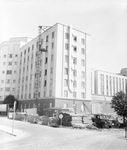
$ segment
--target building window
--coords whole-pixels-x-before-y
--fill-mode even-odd
[[[4,80],[1,80],[1,83],[4,83]]]
[[[51,55],[51,61],[53,61],[53,55]]]
[[[67,57],[69,56],[65,55],[65,62],[68,63],[69,58]]]
[[[73,92],[73,97],[76,98],[77,97],[77,93],[75,92]]]
[[[83,48],[81,48],[81,54],[84,55],[85,53],[85,49]]]
[[[113,77],[113,93],[115,96],[115,77]]]
[[[76,88],[77,86],[77,81],[73,81],[73,87]]]
[[[12,70],[7,70],[7,74],[12,74]]]
[[[15,90],[15,88],[12,88],[13,93]]]
[[[75,56],[73,59],[73,64],[77,64],[77,58]]]
[[[12,62],[8,62],[8,65],[12,65]]]
[[[108,96],[109,92],[108,89],[109,91],[108,80],[108,75],[106,75],[106,85],[107,94]]]
[[[16,70],[14,70],[14,74],[16,74]]]
[[[68,97],[68,91],[64,90],[64,97]]]
[[[55,34],[55,32],[52,32],[52,38],[54,38]]]
[[[69,39],[69,33],[65,33],[65,38],[68,39]]]
[[[85,97],[85,93],[83,92],[81,92],[81,98],[84,99]]]
[[[66,79],[64,79],[64,85],[65,87],[68,86],[68,80]]]
[[[51,75],[53,72],[53,68],[51,68]]]
[[[85,42],[85,39],[82,38],[81,41],[81,42],[84,46]]]
[[[48,34],[46,37],[46,42],[48,42]]]
[[[26,50],[24,50],[24,54],[26,54]]]
[[[31,97],[31,93],[29,93],[29,100]]]
[[[6,81],[7,84],[10,84],[11,82],[10,78],[9,80],[8,78]]]
[[[81,61],[81,66],[84,67],[85,65],[85,60],[83,58]]]
[[[73,36],[73,39],[76,43],[77,39],[77,36]]]
[[[77,76],[77,70],[73,70],[73,76]]]
[[[3,91],[3,88],[0,88],[0,91]]]
[[[17,62],[15,62],[15,65],[17,65]]]
[[[125,79],[125,89],[127,95],[127,79]]]
[[[10,87],[6,87],[5,90],[5,91],[9,92],[10,91]]]
[[[34,50],[34,43],[32,46],[32,50]]]
[[[46,91],[44,91],[44,97],[46,97]]]
[[[47,74],[47,70],[45,70],[45,77]]]
[[[81,78],[85,78],[85,72],[83,71],[81,71]]]
[[[4,55],[4,58],[6,58],[6,55]]]
[[[3,65],[6,65],[6,62],[3,62]]]
[[[48,51],[48,46],[46,46],[46,51]]]
[[[85,89],[85,82],[81,82],[81,88],[84,89]]]
[[[16,55],[15,53],[15,57],[18,57],[17,53]]]
[[[112,95],[112,79],[110,75],[110,95]]]
[[[69,50],[69,44],[65,43],[65,49],[68,50]]]
[[[30,47],[28,47],[28,52],[30,52]]]
[[[41,46],[43,43],[43,39],[41,39]]]
[[[124,93],[124,79],[122,79],[122,89]]]
[[[6,71],[2,71],[3,75],[5,72]]]
[[[45,64],[47,64],[48,60],[47,56],[45,59]]]
[[[47,84],[46,79],[44,82],[44,86],[48,85]]]
[[[77,52],[77,47],[75,46],[73,46],[73,51],[76,52]]]
[[[100,76],[100,81],[101,87],[100,85],[101,90],[101,94],[104,95],[104,75],[102,73]]]
[[[37,48],[39,43],[37,42],[36,42],[36,46]]]
[[[16,83],[16,80],[13,80],[13,83]]]
[[[64,74],[67,75],[68,75],[68,68],[65,68],[64,70]]]
[[[12,54],[9,54],[9,58],[12,58]]]
[[[52,49],[54,49],[54,43],[52,43]]]
[[[49,92],[50,98],[52,95],[52,90],[50,90],[50,94]]]
[[[121,91],[121,78],[119,78],[119,91]]]

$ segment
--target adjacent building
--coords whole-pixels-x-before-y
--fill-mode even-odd
[[[0,45],[0,103],[2,103],[2,102],[7,95],[11,94],[15,96],[17,99],[18,93],[18,89],[17,91],[18,83],[18,70],[19,51],[20,47],[27,43],[27,38],[12,38],[8,41],[4,42],[1,44]]]

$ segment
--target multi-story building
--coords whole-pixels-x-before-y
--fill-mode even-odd
[[[54,107],[76,107],[78,112],[84,111],[84,107],[87,106],[89,107],[90,100],[89,97],[87,86],[87,79],[86,50],[88,50],[90,42],[90,35],[81,31],[75,29],[70,26],[66,26],[62,24],[58,23],[53,26],[49,28],[41,34],[41,40],[42,48],[46,49],[47,52],[42,52],[40,56],[41,60],[40,64],[41,72],[40,77],[41,79],[39,85],[39,96],[36,100],[35,86],[36,78],[36,65],[38,45],[38,37],[37,37],[25,45],[20,49],[20,53],[19,80],[18,94],[19,104],[21,109],[37,106],[38,110],[38,113],[42,113],[43,108]]]
[[[91,73],[91,94],[92,110],[93,114],[94,112],[99,113],[114,113],[113,109],[111,109],[110,104],[112,98],[117,92],[122,91],[125,93],[126,93],[127,85],[127,77],[122,75],[115,74],[102,71],[96,70],[92,70]]]
[[[16,98],[18,94],[17,88],[18,86],[18,70],[19,51],[20,47],[24,45],[27,41],[27,38],[12,38],[8,41],[4,42],[1,44],[0,45],[0,103],[2,103],[3,102],[5,97],[10,94],[14,95]]]
[[[127,85],[126,69],[122,70],[120,74],[115,74],[97,70],[90,71],[89,61],[87,58],[87,53],[90,49],[91,43],[91,36],[88,34],[73,28],[73,27],[58,23],[53,26],[47,29],[37,37],[32,40],[28,42],[28,38],[13,38],[7,42],[3,42],[0,46],[0,102],[2,102],[7,95],[11,94],[15,96],[18,100],[19,110],[36,107],[38,112],[38,114],[42,114],[43,110],[47,108],[54,107],[75,108],[76,112],[81,113],[114,113],[110,106],[111,99],[114,94],[120,91],[122,91],[126,93]],[[37,62],[38,58],[39,42],[41,42],[41,49],[44,49],[46,51],[40,53],[39,58],[39,81],[37,84]]]

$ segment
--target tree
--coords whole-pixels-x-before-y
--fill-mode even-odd
[[[8,104],[10,108],[13,108],[14,102],[14,101],[18,102],[16,98],[12,95],[7,95],[9,96],[5,96],[7,97],[5,98],[3,103],[6,104]],[[16,102],[16,110],[18,105]]]
[[[119,115],[123,117],[123,122],[125,125],[125,117],[127,117],[127,94],[123,93],[125,92],[119,91],[121,92],[116,93],[115,97],[114,95],[111,101],[111,107],[114,108],[115,112]]]

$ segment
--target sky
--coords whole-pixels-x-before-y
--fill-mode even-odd
[[[119,73],[122,68],[127,68],[127,8],[127,0],[0,0],[0,44],[4,41],[8,41],[11,37],[29,37],[33,38],[37,36],[38,32],[38,25],[47,26],[52,26],[58,22],[67,25],[71,25],[75,28],[91,35],[91,50],[87,51],[90,62],[91,68],[108,72],[115,73]]]

